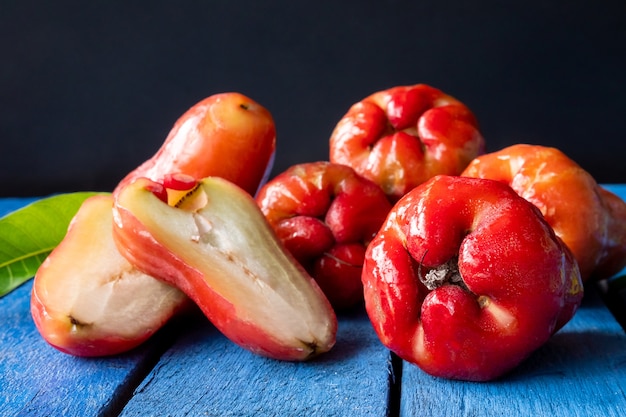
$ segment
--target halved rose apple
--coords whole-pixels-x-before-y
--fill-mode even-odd
[[[175,206],[169,205],[161,184],[142,178],[138,179],[118,192],[114,206],[114,238],[122,255],[143,272],[176,286],[189,296],[220,331],[237,344],[259,355],[282,360],[305,360],[333,348],[338,322],[329,302],[315,282],[281,244],[254,200],[249,194],[230,182],[214,176],[200,181]]]
[[[113,198],[109,195],[96,195],[85,201],[70,224],[66,237],[52,252],[38,270],[34,282],[31,297],[32,316],[38,329],[47,342],[61,351],[78,356],[99,356],[115,354],[134,348],[150,337],[176,313],[191,304],[186,296],[176,288],[136,270],[118,251],[111,234]]]

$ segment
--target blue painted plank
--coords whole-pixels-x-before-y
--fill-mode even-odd
[[[602,184],[603,187],[619,196],[623,199],[626,199],[626,183],[622,184]]]
[[[483,383],[444,380],[429,376],[415,366],[405,362],[403,366],[400,416],[515,416],[550,416],[554,417],[591,416],[617,417],[626,415],[626,335],[602,302],[595,290],[590,290],[586,296],[582,306],[573,319],[513,372],[499,381]]]
[[[33,281],[29,281],[11,293],[0,298],[0,385],[0,416],[95,416],[116,414],[162,352],[163,336],[159,335],[144,346],[130,353],[111,358],[85,359],[64,354],[51,347],[42,339],[34,325],[30,313],[30,294]],[[38,199],[34,198],[5,198],[0,200],[0,217]]]
[[[110,358],[86,359],[64,354],[49,346],[41,337],[35,327],[30,315],[30,292],[33,285],[31,281],[4,297],[0,298],[0,321],[2,325],[0,332],[0,416],[51,416],[78,417],[108,415],[119,410],[137,385],[147,373],[162,351],[157,345],[159,337],[131,353]]]
[[[388,404],[393,375],[390,353],[379,343],[363,309],[353,313],[340,315],[336,346],[329,352],[309,362],[301,363],[282,362],[256,356],[235,345],[218,333],[216,329],[207,323],[195,327],[167,352],[151,373],[139,387],[121,415],[126,417],[133,416],[155,415],[180,416],[196,415],[211,416],[387,416],[389,411]]]
[[[7,214],[39,199],[38,197],[30,197],[26,198],[4,198],[0,199],[0,218]]]

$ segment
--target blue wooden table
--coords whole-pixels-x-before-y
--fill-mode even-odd
[[[190,316],[173,321],[145,344],[130,353],[108,358],[87,359],[74,357],[59,352],[46,344],[35,328],[29,312],[30,281],[0,300],[0,416],[381,416],[626,416],[626,335],[623,326],[626,322],[626,291],[619,288],[619,278],[589,286],[582,306],[572,321],[510,375],[496,382],[476,383],[442,380],[427,375],[414,366],[403,362],[390,353],[380,344],[362,308],[339,315],[339,329],[336,346],[331,352],[307,363],[286,363],[258,357],[232,344],[201,316]],[[0,215],[26,204],[30,199],[0,199]],[[606,186],[626,199],[626,185]]]

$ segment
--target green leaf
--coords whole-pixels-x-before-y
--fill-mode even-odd
[[[70,222],[84,200],[93,195],[102,193],[92,192],[78,192],[56,195],[38,200],[8,214],[0,219],[0,297],[8,293],[34,276],[38,268],[48,255],[62,240],[65,236]]]

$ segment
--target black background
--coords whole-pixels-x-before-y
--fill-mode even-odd
[[[267,107],[276,119],[278,138],[275,174],[296,163],[328,159],[328,138],[337,121],[353,103],[374,92],[398,85],[424,83],[437,87],[463,101],[476,113],[490,152],[520,141],[558,147],[602,182],[626,182],[626,81],[626,2],[622,0],[576,0],[505,2],[492,0],[460,1],[137,1],[13,1],[4,1],[0,7],[0,196],[40,195],[79,190],[109,190],[131,169],[154,154],[177,118],[194,103],[214,93],[239,90]]]

